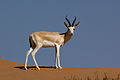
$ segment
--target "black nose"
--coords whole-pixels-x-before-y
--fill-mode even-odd
[[[72,35],[74,34],[70,32],[69,34]]]

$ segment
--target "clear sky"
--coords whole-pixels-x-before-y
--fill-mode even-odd
[[[71,20],[76,16],[77,16],[77,20],[81,22],[80,24],[75,31],[75,33],[72,39],[61,48],[61,65],[64,67],[87,67],[108,68],[120,68],[120,0],[0,0],[0,58],[11,60],[13,61],[18,62],[24,63],[26,55],[26,53],[29,48],[29,35],[33,32],[43,31],[58,32],[64,32],[67,30],[64,24],[65,19],[63,18],[67,15],[70,20]],[[51,66],[54,65],[55,53],[53,52],[55,52],[54,48],[41,48],[36,55],[36,59],[37,59],[39,65],[47,65]],[[29,60],[28,63],[34,65],[34,63],[31,56],[29,56]]]

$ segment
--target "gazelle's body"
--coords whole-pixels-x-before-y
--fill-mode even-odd
[[[35,32],[30,35],[30,40],[31,46],[29,47],[32,47],[34,49],[36,45],[33,43],[37,43],[37,42],[42,45],[42,47],[46,48],[49,47],[55,47],[56,45],[57,44],[61,46],[65,44],[72,36],[73,35],[66,36],[66,33],[52,32],[43,31],[39,32]]]
[[[42,31],[38,32],[34,32],[29,36],[30,48],[28,52],[27,53],[25,65],[25,69],[27,70],[27,63],[29,54],[32,52],[33,59],[37,68],[40,69],[35,59],[35,55],[38,50],[42,47],[44,48],[51,47],[55,47],[56,53],[55,63],[55,67],[57,68],[59,68],[57,67],[62,68],[60,65],[60,58],[59,60],[60,52],[59,51],[61,46],[62,46],[68,41],[71,39],[74,32],[75,27],[80,23],[78,22],[74,27],[73,25],[71,28],[70,23],[68,27],[67,24],[64,22],[65,25],[68,29],[66,33],[52,32]],[[75,20],[74,20],[72,25],[75,23],[76,17]],[[68,22],[69,23],[68,19],[66,17],[66,19]],[[58,67],[57,64],[57,59],[58,61]]]

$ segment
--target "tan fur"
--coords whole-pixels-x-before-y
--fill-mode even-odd
[[[38,32],[33,32],[30,36],[30,41],[33,41],[35,42],[32,42],[32,45],[34,45],[33,48],[34,50],[35,46],[38,46],[36,45],[40,43],[43,44],[43,40],[44,42],[45,40],[50,42],[57,43],[59,45],[63,46],[66,42],[72,38],[72,34],[71,36],[69,31],[68,31],[65,33],[53,32],[42,31]],[[56,47],[54,46],[41,46],[44,47]],[[31,39],[31,37],[32,37],[32,38]],[[34,37],[34,40],[33,39]],[[35,43],[36,44],[34,44],[34,43]]]

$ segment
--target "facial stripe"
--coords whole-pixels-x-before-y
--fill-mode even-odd
[[[74,27],[70,27],[68,28],[73,35],[74,32],[75,27],[74,29]]]

